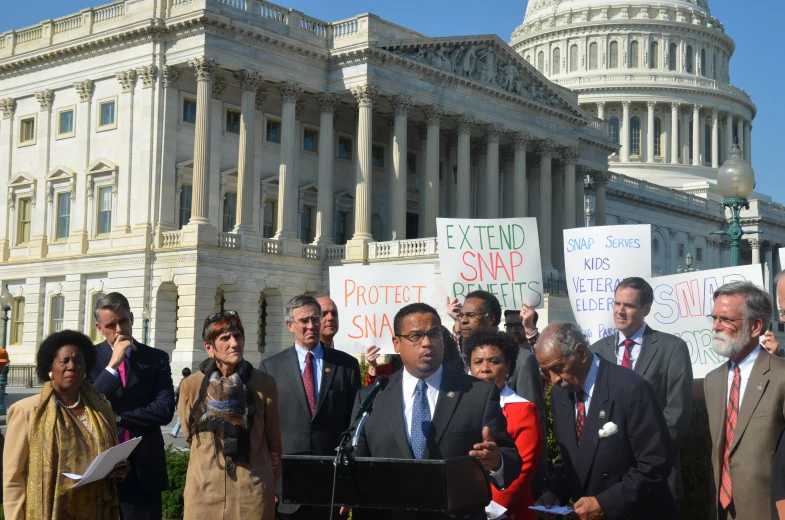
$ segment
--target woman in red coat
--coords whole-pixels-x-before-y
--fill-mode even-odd
[[[542,432],[539,425],[538,412],[535,404],[515,394],[505,383],[509,374],[514,370],[519,348],[512,336],[497,330],[479,330],[465,342],[465,352],[470,364],[471,373],[474,377],[495,383],[500,390],[502,411],[506,418],[508,432],[514,440],[523,463],[520,475],[512,484],[501,491],[492,486],[493,500],[507,509],[506,516],[509,520],[536,520],[536,512],[528,508],[534,504],[529,485],[535,476],[543,447]]]

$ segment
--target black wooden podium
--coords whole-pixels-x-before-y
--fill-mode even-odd
[[[350,458],[347,463],[339,464],[337,471],[334,504],[360,508],[450,513],[482,511],[492,498],[487,472],[476,458],[467,456],[448,460],[420,460],[373,458]],[[303,455],[283,455],[282,502],[321,506],[330,506],[334,471],[334,457]]]

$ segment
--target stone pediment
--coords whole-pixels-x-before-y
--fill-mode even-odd
[[[76,177],[76,172],[70,168],[66,166],[56,166],[47,176],[46,179],[49,182],[53,182],[63,180],[68,180]]]
[[[564,111],[581,118],[586,118],[576,100],[549,81],[497,36],[493,35],[454,38],[450,37],[380,42],[379,47],[388,52],[447,74],[451,74],[525,99],[535,104]]]
[[[87,169],[87,173],[90,174],[117,171],[118,167],[114,162],[108,160],[103,158],[99,158],[92,163],[90,165]]]
[[[33,185],[36,183],[36,177],[29,173],[25,172],[20,172],[13,176],[8,184],[9,188],[25,187]]]

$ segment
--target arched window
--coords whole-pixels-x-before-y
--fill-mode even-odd
[[[700,74],[705,77],[707,76],[706,71],[706,53],[705,49],[701,49],[700,56]]]
[[[526,61],[531,64],[532,62],[531,58],[531,54],[527,54],[525,58]]]
[[[618,42],[614,41],[610,43],[609,60],[609,68],[614,69],[619,67],[619,46]]]
[[[686,51],[686,65],[685,65],[687,73],[693,73],[694,71],[693,60],[694,62],[693,50],[692,46],[688,45]]]
[[[641,155],[641,120],[637,117],[632,117],[630,120],[629,139],[630,141],[630,155]]]
[[[560,48],[554,48],[552,55],[552,59],[551,74],[560,74],[560,63],[561,59],[560,54]]]
[[[652,69],[660,69],[659,47],[658,42],[654,41],[650,45],[650,60],[649,67]]]
[[[669,47],[668,56],[668,67],[670,71],[677,71],[677,65],[678,47],[676,43],[670,43]]]
[[[630,68],[640,68],[639,51],[639,44],[636,40],[630,43]]]
[[[711,163],[712,135],[710,124],[706,123],[704,130],[704,150],[703,163]]]
[[[620,125],[619,120],[615,115],[608,120],[609,128],[609,136],[612,142],[618,145],[620,141],[619,140],[619,127]]]
[[[589,47],[589,70],[596,70],[598,67],[598,43],[591,43]]]
[[[544,74],[545,72],[544,52],[541,50],[538,54],[537,63],[537,70]]]
[[[573,44],[570,48],[569,52],[570,68],[570,72],[575,72],[579,70],[579,50],[578,45]]]
[[[661,119],[656,117],[654,120],[654,156],[662,156],[662,152],[661,141],[662,137],[661,134],[662,130]]]

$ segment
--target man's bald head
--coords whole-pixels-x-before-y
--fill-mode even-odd
[[[321,320],[320,339],[324,346],[329,347],[333,347],[333,339],[339,329],[339,321],[337,307],[334,301],[328,295],[323,295],[316,298],[321,308]]]

